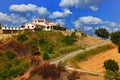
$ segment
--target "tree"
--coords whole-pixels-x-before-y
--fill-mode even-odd
[[[106,70],[115,72],[119,70],[119,68],[118,63],[111,59],[108,59],[110,60],[106,60],[104,63],[104,66],[103,66]]]
[[[120,42],[120,31],[114,31],[116,32],[112,32],[110,35],[110,39],[113,43],[118,45]]]
[[[110,36],[110,40],[115,44],[118,45],[118,51],[120,54],[120,31],[115,31],[117,32],[112,32]]]
[[[109,37],[109,31],[108,33],[107,29],[103,28],[98,28],[100,29],[96,29],[94,33],[99,37],[103,38],[104,39],[110,38]]]

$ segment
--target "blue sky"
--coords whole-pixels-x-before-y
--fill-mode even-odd
[[[120,29],[120,0],[3,0],[1,1],[0,2],[0,22],[5,25],[12,26],[19,26],[27,22],[30,22],[32,19],[37,18],[45,18],[51,20],[55,22],[58,22],[65,26],[66,26],[69,28],[76,27],[74,28],[79,29],[87,33],[93,33],[95,29],[103,27],[110,31],[110,32],[115,31]]]

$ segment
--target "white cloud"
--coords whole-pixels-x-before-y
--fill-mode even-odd
[[[59,6],[64,7],[71,7],[75,5],[79,0],[61,0],[60,4],[59,5]]]
[[[98,7],[96,7],[98,4],[99,3],[103,0],[61,0],[60,4],[59,5],[60,7],[67,8],[71,7],[82,8],[88,8],[94,11],[97,11],[98,9]]]
[[[68,9],[64,9],[63,12],[56,11],[51,14],[50,17],[51,18],[64,18],[73,13]]]
[[[46,9],[48,8],[43,7],[39,7],[33,4],[26,4],[28,5],[24,4],[18,4],[20,5],[16,4],[14,4],[10,6],[9,9],[9,10],[13,12],[13,13],[16,12],[20,14],[23,13],[27,15],[28,17],[28,13],[31,14],[35,15],[36,16],[47,16],[51,13]]]
[[[37,6],[32,4],[24,5],[26,4],[19,4],[21,5],[13,4],[15,5],[11,5],[9,8],[10,11],[18,12],[22,12],[35,11],[37,10]]]
[[[58,19],[57,18],[56,23],[60,23],[61,25],[65,25],[65,19]]]
[[[98,24],[102,22],[102,20],[96,17],[90,16],[86,16],[84,17],[80,17],[78,21],[86,24]]]
[[[108,21],[104,21],[99,18],[91,16],[83,16],[85,17],[80,17],[79,19],[74,22],[75,28],[78,29],[82,30],[84,32],[93,34],[95,29],[101,28],[105,28],[110,32],[112,32],[120,29],[120,24],[114,22]]]
[[[98,7],[94,6],[90,6],[90,9],[94,11],[97,11],[98,9]]]
[[[48,10],[46,9],[48,8],[42,7],[38,8],[37,10],[40,15],[49,15],[50,14]]]
[[[18,16],[14,14],[7,15],[7,14],[0,12],[0,22],[7,24],[10,24],[8,23],[15,25],[15,24],[20,25],[21,23],[28,22],[26,21],[28,20],[23,17]]]

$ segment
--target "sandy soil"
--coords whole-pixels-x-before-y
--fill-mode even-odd
[[[102,73],[106,72],[105,71],[104,67],[103,69],[103,64],[105,60],[112,59],[116,61],[116,63],[117,61],[120,67],[120,61],[119,63],[120,59],[120,55],[117,50],[117,47],[116,47],[112,49],[101,53],[88,58],[86,61],[81,61],[83,62],[78,63],[81,69],[91,71]]]

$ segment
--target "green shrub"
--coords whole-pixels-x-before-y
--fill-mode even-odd
[[[8,51],[5,53],[8,59],[14,59],[16,57],[15,53],[11,51]]]
[[[14,59],[13,63],[16,65],[20,65],[20,60],[16,58],[17,59]]]
[[[107,59],[104,63],[104,66],[103,66],[106,70],[115,72],[116,71],[120,70],[119,69],[118,63],[111,59],[108,60]]]
[[[20,42],[24,42],[28,40],[28,37],[24,34],[20,34],[19,36],[18,34],[17,40]]]
[[[76,40],[76,36],[74,31],[70,36],[67,36],[63,37],[62,42],[66,45],[72,45]]]
[[[49,53],[43,53],[43,60],[49,60],[50,58],[48,54]]]
[[[65,36],[62,41],[65,45],[72,45],[74,41],[74,39],[70,36]]]
[[[41,46],[47,43],[48,41],[43,38],[40,38],[39,41],[39,45]]]
[[[107,71],[106,71],[104,76],[105,80],[120,80],[120,72]]]
[[[45,52],[50,53],[54,52],[53,51],[53,47],[54,47],[52,43],[48,43],[48,45],[46,45]]]

